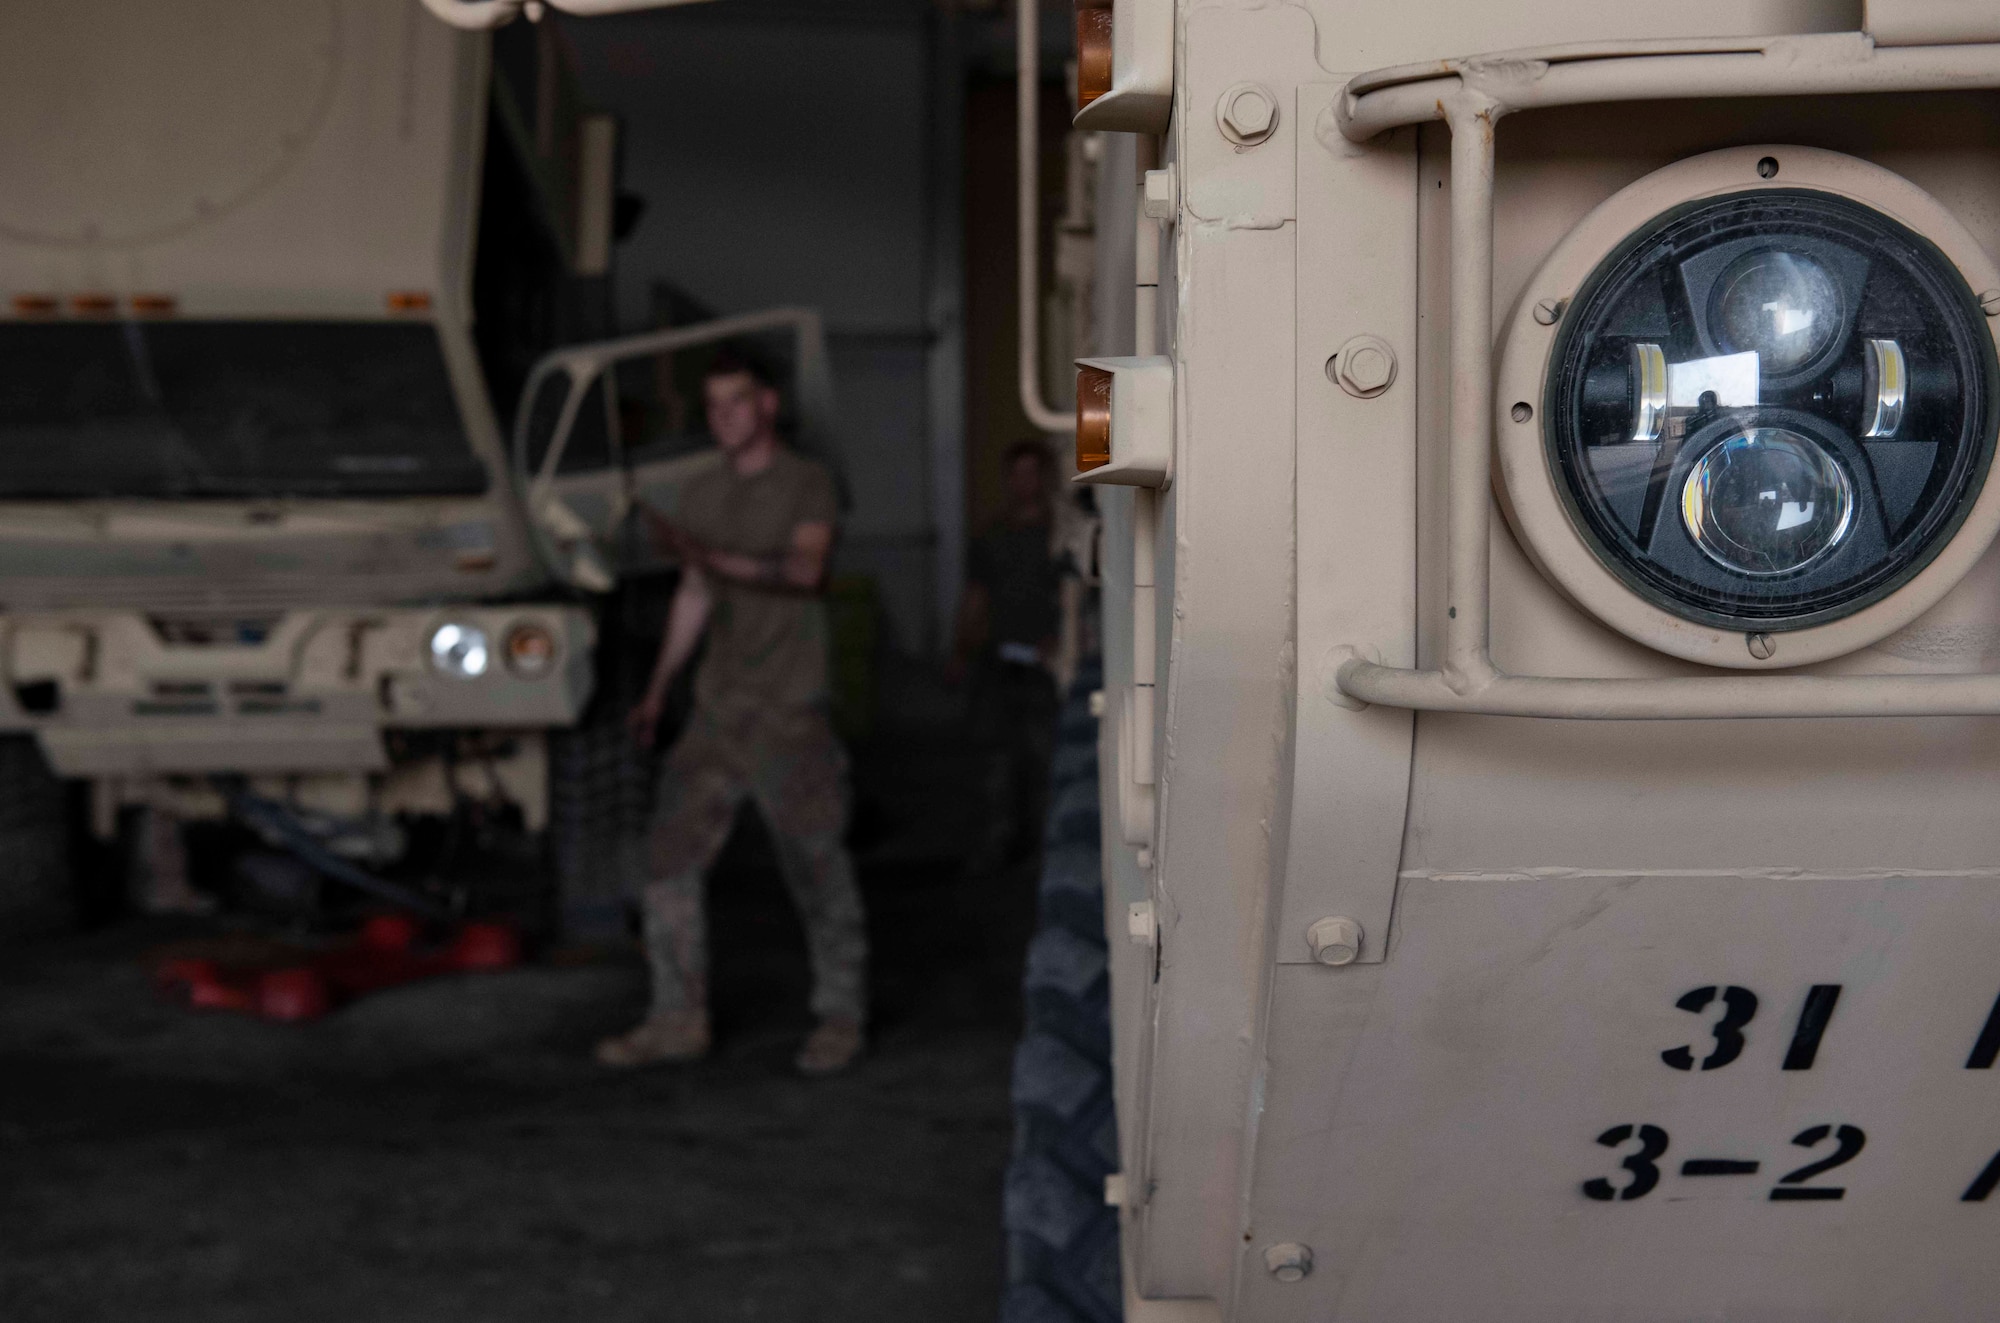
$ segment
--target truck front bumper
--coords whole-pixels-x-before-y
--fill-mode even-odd
[[[73,777],[185,774],[384,771],[391,763],[383,735],[389,730],[536,730],[573,725],[591,696],[595,631],[589,612],[566,604],[422,608],[312,608],[254,617],[223,612],[162,618],[138,612],[87,609],[0,615],[0,731],[32,731],[58,774]],[[431,637],[447,624],[480,630],[487,641],[484,666],[477,675],[449,674],[431,661]],[[553,657],[532,675],[510,664],[506,639],[522,628],[540,628],[554,641]]]

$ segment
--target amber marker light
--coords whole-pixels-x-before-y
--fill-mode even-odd
[[[406,313],[425,312],[431,308],[431,295],[426,291],[392,291],[386,297],[387,307],[391,312]]]
[[[1088,471],[1109,464],[1111,457],[1111,398],[1113,375],[1109,370],[1087,366],[1079,366],[1077,380],[1076,430],[1076,465],[1079,471]]]
[[[1075,15],[1077,51],[1077,99],[1079,111],[1113,89],[1113,35],[1114,13],[1111,5],[1093,0],[1076,0]]]
[[[97,317],[114,315],[117,310],[117,300],[109,294],[90,293],[73,296],[70,301],[71,310],[75,315]]]
[[[505,653],[508,669],[517,676],[526,679],[536,679],[546,675],[553,669],[557,650],[555,638],[547,629],[537,624],[527,623],[514,626],[505,639]]]
[[[51,295],[24,294],[13,297],[12,306],[15,315],[22,317],[43,317],[54,316],[59,310],[60,304],[58,299]]]
[[[177,301],[173,296],[154,294],[141,294],[131,296],[130,303],[132,312],[137,316],[146,317],[164,317],[176,315],[178,309]]]

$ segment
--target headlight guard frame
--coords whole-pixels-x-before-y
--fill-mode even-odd
[[[1748,670],[1805,665],[1848,654],[1884,638],[1924,614],[1964,577],[2000,533],[2000,484],[1991,473],[1977,496],[1921,569],[1846,615],[1782,631],[1775,656],[1759,660],[1744,643],[1760,626],[1701,620],[1669,609],[1648,596],[1594,544],[1551,462],[1544,431],[1554,402],[1545,397],[1567,316],[1545,326],[1534,315],[1538,302],[1573,300],[1602,265],[1661,216],[1705,199],[1762,191],[1828,193],[1884,214],[1932,244],[1974,291],[2000,288],[2000,271],[1953,213],[1915,184],[1881,167],[1841,153],[1794,145],[1764,144],[1703,153],[1658,169],[1605,200],[1568,233],[1537,270],[1502,334],[1493,412],[1501,507],[1518,539],[1539,570],[1579,607],[1629,638],[1659,652],[1711,666]],[[2000,391],[1986,391],[1985,446],[1993,445]],[[1997,387],[1991,319],[1986,319],[1986,382]],[[1767,179],[1758,166],[1777,161],[1777,173]]]
[[[1327,650],[1323,694],[1339,705],[1587,720],[1627,720],[2000,714],[2000,674],[1735,675],[1718,677],[1598,678],[1505,674],[1493,662],[1490,649],[1490,544],[1496,390],[1492,334],[1494,128],[1512,110],[1559,105],[1752,94],[1789,96],[2000,88],[2000,42],[1879,48],[1862,32],[1791,37],[1582,43],[1386,68],[1351,79],[1329,110],[1321,134],[1330,144],[1335,134],[1362,151],[1375,136],[1402,126],[1443,120],[1451,134],[1449,296],[1450,426],[1443,656],[1428,669],[1383,665],[1376,642],[1361,636]],[[1765,670],[1785,666],[1771,655]]]

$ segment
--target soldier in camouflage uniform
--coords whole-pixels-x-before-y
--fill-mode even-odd
[[[673,524],[651,512],[657,534],[680,558],[684,571],[669,612],[668,628],[648,690],[631,715],[635,736],[649,745],[671,680],[707,635],[690,724],[667,758],[650,839],[649,881],[643,892],[644,931],[652,981],[652,1013],[633,1030],[599,1044],[598,1059],[616,1066],[696,1059],[709,1049],[703,874],[729,836],[738,805],[748,796],[763,815],[808,938],[817,1026],[797,1057],[800,1070],[819,1075],[847,1067],[861,1050],[866,1006],[864,915],[844,837],[848,814],[847,763],[827,715],[827,624],[820,595],[834,538],[838,499],[826,468],[781,444],[776,431],[779,394],[746,359],[720,356],[703,383],[709,426],[724,454],[724,463],[687,484]]]

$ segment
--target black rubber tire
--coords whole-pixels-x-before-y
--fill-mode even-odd
[[[627,929],[630,906],[644,880],[646,835],[663,737],[649,750],[640,749],[627,728],[627,714],[642,692],[658,646],[658,634],[636,626],[634,618],[643,608],[659,606],[671,592],[671,583],[626,584],[600,607],[595,689],[589,709],[577,727],[551,733],[549,751],[549,806],[548,851],[555,880],[557,922],[565,939],[587,941],[622,937]],[[670,710],[681,700],[680,685],[670,699]],[[671,734],[672,711],[660,736]]]
[[[32,736],[0,736],[0,940],[11,940],[67,930],[75,925],[76,907],[72,881],[69,801],[63,783],[49,768]]]
[[[1111,1086],[1109,996],[1103,911],[1095,720],[1089,713],[1089,694],[1101,684],[1094,665],[1079,677],[1060,713],[1035,931],[1024,974],[1025,1024],[1014,1058],[1011,1093],[1016,1128],[1002,1196],[1007,1246],[1007,1280],[1000,1313],[1001,1323],[1117,1323],[1122,1317],[1118,1216],[1104,1201],[1105,1178],[1120,1166]]]
[[[559,921],[566,937],[582,940],[618,936],[625,930],[624,912],[643,871],[645,834],[651,794],[651,760],[633,741],[625,725],[623,704],[597,701],[584,725],[552,734],[549,757],[549,851],[555,875]]]

